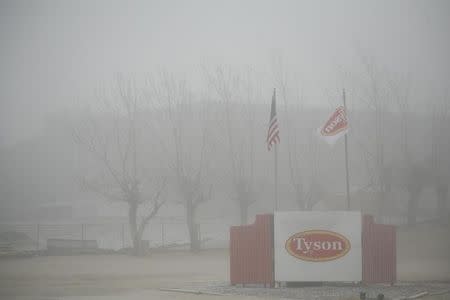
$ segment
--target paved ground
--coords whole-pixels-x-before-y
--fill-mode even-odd
[[[195,299],[204,300],[221,299],[305,299],[323,300],[338,299],[357,299],[360,291],[367,291],[369,297],[374,297],[380,291],[390,298],[412,295],[421,291],[440,292],[450,289],[450,283],[432,283],[410,284],[402,283],[395,286],[330,286],[291,288],[267,289],[259,287],[231,287],[228,283],[229,270],[228,253],[224,250],[210,250],[195,254],[184,252],[155,253],[148,257],[138,258],[122,255],[58,256],[6,259],[0,259],[0,299],[36,300],[88,300],[108,300],[175,299],[186,300]],[[224,296],[207,294],[200,295],[163,291],[160,288],[181,289],[228,295]],[[432,300],[441,300],[450,299],[450,296],[441,296]],[[435,263],[442,267],[448,260]],[[398,271],[408,273],[407,268]],[[414,267],[415,272],[419,271]]]
[[[0,259],[0,299],[98,299],[193,299],[219,299],[221,296],[203,295],[197,295],[160,291],[159,288],[181,288],[202,286],[206,283],[211,284],[228,281],[228,253],[224,250],[214,250],[192,254],[188,252],[155,253],[148,257],[139,258],[122,255],[62,256],[40,257],[9,259]],[[252,297],[240,297],[236,299],[252,299]]]
[[[301,299],[324,300],[355,300],[359,299],[360,292],[365,292],[368,299],[376,299],[378,294],[383,294],[386,299],[401,299],[408,297],[416,296],[425,292],[427,293],[422,300],[442,300],[446,299],[450,300],[450,283],[436,282],[427,282],[425,283],[398,283],[392,286],[388,285],[341,284],[331,283],[320,285],[306,285],[294,287],[284,287],[272,289],[267,289],[259,287],[247,287],[243,288],[239,286],[231,287],[227,284],[207,287],[205,290],[218,293],[225,293],[229,295],[236,295],[240,296],[244,295],[273,299]]]

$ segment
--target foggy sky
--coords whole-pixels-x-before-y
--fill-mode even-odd
[[[441,94],[450,83],[450,1],[199,1],[0,1],[0,147],[39,133],[46,115],[63,109],[77,97],[88,98],[99,84],[110,82],[116,72],[143,74],[161,66],[189,78],[195,78],[200,65],[214,66],[218,64],[251,65],[270,74],[270,61],[274,54],[282,55],[290,70],[298,72],[303,86],[307,91],[311,103],[326,103],[324,90],[336,89],[345,84],[339,76],[339,69],[352,70],[359,68],[358,51],[374,56],[379,65],[394,73],[411,74],[416,98],[423,101]],[[267,102],[270,97],[270,88],[266,99],[260,99]]]

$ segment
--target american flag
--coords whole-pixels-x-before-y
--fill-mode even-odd
[[[277,144],[280,142],[279,132],[279,128],[277,119],[276,110],[276,92],[274,88],[274,90],[272,100],[270,118],[268,131],[267,138],[267,143],[268,149],[270,152],[272,145]]]

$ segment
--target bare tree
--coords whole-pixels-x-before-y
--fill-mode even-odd
[[[165,200],[162,194],[165,187],[165,180],[149,174],[140,154],[138,136],[140,123],[139,118],[140,109],[139,102],[141,95],[134,80],[128,80],[118,77],[116,92],[108,96],[104,93],[96,95],[102,109],[96,113],[87,110],[86,121],[74,126],[73,134],[76,142],[91,154],[92,158],[98,163],[102,171],[102,175],[95,178],[88,178],[84,175],[82,181],[86,188],[103,196],[107,199],[126,203],[128,207],[128,213],[129,229],[133,244],[133,254],[138,255],[142,253],[141,243],[143,234],[151,219],[155,217]]]
[[[295,95],[289,91],[289,77],[285,69],[281,56],[278,56],[274,63],[273,72],[280,96],[283,101],[285,113],[285,137],[287,146],[288,158],[288,165],[290,181],[295,193],[295,199],[300,210],[312,210],[313,206],[317,203],[319,199],[317,195],[320,189],[318,178],[318,163],[319,165],[318,155],[317,140],[312,135],[312,128],[307,136],[309,137],[307,144],[302,143],[297,137],[299,136],[298,131],[291,115],[293,113],[297,116],[301,115],[303,111],[301,106],[303,102],[303,98],[298,89],[295,91]],[[294,111],[292,108],[288,109],[288,100],[289,96],[294,97],[296,105]]]
[[[421,164],[415,163],[410,165],[407,169],[406,179],[408,195],[407,220],[408,224],[412,224],[416,223],[416,219],[418,214],[418,205],[421,193],[425,186],[427,181],[428,175],[426,167]]]
[[[372,189],[376,191],[378,200],[378,214],[383,216],[386,203],[386,195],[389,189],[389,175],[391,171],[385,161],[385,145],[386,141],[385,134],[386,118],[388,113],[387,100],[389,94],[387,84],[381,71],[376,65],[372,57],[360,55],[365,77],[360,85],[361,94],[359,98],[373,113],[374,119],[374,148],[369,147],[365,147],[365,157]]]
[[[401,186],[405,187],[408,194],[407,209],[407,220],[408,224],[413,224],[416,220],[418,212],[418,204],[421,193],[424,188],[426,180],[426,173],[425,166],[413,161],[411,152],[409,149],[409,133],[408,131],[411,119],[409,95],[410,91],[409,77],[408,80],[402,83],[400,80],[390,80],[389,85],[393,99],[397,107],[400,120],[400,138],[401,152],[400,167],[403,172],[399,173],[403,178]],[[391,182],[387,182],[387,186],[391,186]]]
[[[393,98],[398,110],[400,118],[400,128],[401,154],[404,164],[409,165],[411,162],[411,154],[409,150],[409,123],[411,119],[410,102],[410,80],[408,76],[407,80],[390,80],[389,85]]]
[[[200,249],[201,245],[199,226],[196,220],[196,214],[200,205],[208,200],[212,198],[212,185],[207,183],[206,179],[209,163],[208,146],[209,138],[207,118],[209,114],[209,104],[207,100],[203,99],[196,103],[193,102],[193,95],[186,82],[177,80],[172,76],[163,70],[159,75],[159,82],[150,81],[152,92],[161,101],[162,105],[166,111],[168,122],[171,127],[171,138],[173,145],[175,159],[172,168],[175,172],[176,176],[176,183],[182,199],[182,203],[185,208],[186,222],[189,234],[190,242],[190,249],[196,251]],[[197,139],[199,131],[200,133],[200,140]]]
[[[220,100],[220,104],[224,111],[224,119],[226,144],[231,171],[232,183],[234,194],[233,198],[235,199],[239,207],[240,224],[247,224],[249,207],[255,202],[254,161],[254,150],[255,138],[254,133],[255,115],[254,98],[260,96],[260,87],[255,79],[255,75],[251,69],[245,70],[244,76],[227,68],[219,66],[213,73],[205,69],[205,74],[209,83],[214,89]],[[237,127],[245,130],[236,131]],[[242,121],[242,126],[236,125]],[[242,104],[238,107],[239,102]]]
[[[445,98],[443,101],[435,102],[432,109],[431,132],[431,168],[433,175],[433,184],[435,188],[437,198],[436,215],[438,217],[443,217],[447,215],[448,211],[447,206],[449,190],[450,176],[450,161],[447,156],[449,150],[448,146],[450,142],[450,137],[448,133],[448,130],[450,122],[450,104]]]
[[[446,130],[449,123],[449,118],[450,106],[447,101],[434,101],[432,105],[431,117],[431,150],[431,158],[428,164],[423,163],[419,164],[413,161],[411,152],[409,148],[408,130],[410,126],[411,119],[409,95],[410,88],[409,79],[404,82],[391,80],[390,85],[390,90],[397,105],[400,119],[400,125],[401,133],[400,137],[402,169],[406,171],[406,188],[408,192],[408,205],[407,214],[408,224],[415,224],[418,213],[418,204],[421,192],[428,184],[434,186],[437,198],[436,213],[436,217],[444,217],[447,213],[448,186],[450,175],[448,170],[450,166],[445,154],[448,153],[448,149],[444,146],[448,144],[449,138]]]

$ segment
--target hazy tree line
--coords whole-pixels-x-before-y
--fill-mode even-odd
[[[341,102],[339,88],[326,107],[316,108],[308,105],[308,89],[288,71],[280,60],[275,63],[271,74],[262,74],[251,68],[218,67],[201,69],[202,87],[194,89],[191,83],[164,70],[141,78],[119,75],[111,85],[97,90],[94,100],[53,118],[43,136],[2,150],[1,195],[2,207],[8,208],[14,200],[23,203],[24,199],[52,197],[56,200],[78,189],[111,200],[125,203],[134,249],[138,250],[142,235],[150,221],[167,202],[182,203],[192,251],[200,248],[197,220],[199,210],[205,203],[221,199],[233,207],[237,221],[243,224],[250,222],[252,214],[273,210],[273,154],[268,152],[265,142],[272,90],[276,86],[281,143],[279,147],[279,197],[281,210],[346,209],[342,196],[345,190],[343,148],[341,141],[331,148],[317,139],[315,130]],[[421,214],[439,218],[448,216],[448,187],[450,175],[449,94],[443,95],[442,99],[421,99],[429,110],[414,106],[412,87],[406,75],[396,76],[379,69],[373,60],[362,57],[362,72],[347,77],[350,128],[349,139],[352,208],[380,216],[406,216],[409,224],[413,224]]]

